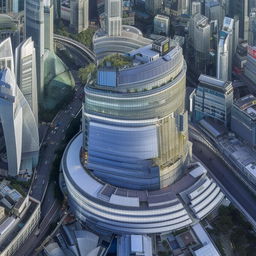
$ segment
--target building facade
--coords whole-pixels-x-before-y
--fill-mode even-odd
[[[154,33],[157,34],[168,36],[170,33],[170,18],[168,16],[160,15],[156,15],[154,18]]]
[[[150,14],[153,16],[160,12],[162,8],[162,1],[160,0],[145,0],[145,10]]]
[[[26,0],[25,3],[25,38],[27,38],[31,37],[34,43],[34,45],[36,52],[36,56],[37,78],[38,98],[39,102],[43,96],[44,84],[44,68],[43,61],[45,44],[44,31],[45,33],[44,26],[44,0]]]
[[[194,61],[194,68],[199,74],[202,73],[206,73],[206,68],[209,58],[211,32],[211,28],[209,23],[208,22],[208,18],[204,16],[199,13],[197,13],[191,17],[189,28],[189,32],[190,44],[193,50],[189,50],[189,52],[192,57]]]
[[[246,141],[252,146],[256,146],[256,98],[252,95],[247,95],[234,102],[232,110],[231,121],[231,129],[240,137]]]
[[[53,51],[54,50],[53,43],[54,25],[53,26],[54,20],[54,5],[53,0],[48,0],[50,1],[45,1],[44,6],[44,40],[45,40],[44,44],[44,48],[48,50]]]
[[[71,0],[70,3],[70,25],[71,29],[74,29],[76,33],[79,33],[85,30],[89,27],[89,0]]]
[[[256,9],[254,8],[253,8],[250,13],[249,22],[249,35],[248,44],[251,46],[256,46]]]
[[[39,145],[38,127],[34,116],[25,98],[16,84],[16,79],[14,73],[13,57],[10,38],[0,43],[0,52],[4,52],[4,54],[8,54],[8,56],[3,56],[1,62],[0,99],[0,120],[1,128],[0,126],[1,148],[1,167],[2,175],[17,176],[19,173],[20,169],[28,169],[32,170],[37,164],[38,159]]]
[[[197,122],[205,118],[212,118],[213,120],[217,120],[221,122],[226,126],[230,125],[231,114],[231,110],[233,102],[233,89],[232,82],[222,81],[212,77],[204,75],[199,76],[199,83],[194,95],[193,100],[193,109],[192,113],[193,117],[193,121]]]
[[[222,29],[220,32],[219,36],[219,40],[217,52],[217,78],[221,80],[226,81],[231,79],[232,71],[233,46],[233,34],[234,20],[228,17],[225,17],[224,20]]]
[[[239,37],[245,40],[248,40],[249,21],[249,0],[234,0],[230,1],[230,13],[231,17],[233,17],[237,15],[239,18]]]
[[[106,31],[109,37],[110,36],[121,36],[122,24],[122,1],[120,0],[107,0],[105,1],[105,5],[106,27]]]
[[[37,123],[38,121],[38,104],[37,85],[36,58],[36,54],[34,46],[34,42],[33,42],[31,37],[21,43],[16,49],[15,56],[15,72],[18,85],[21,91],[28,103],[34,115]]]

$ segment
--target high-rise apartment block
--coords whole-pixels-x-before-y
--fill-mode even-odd
[[[156,15],[154,18],[154,33],[157,34],[168,36],[170,32],[170,18],[168,16],[162,15]]]
[[[106,0],[105,3],[106,24],[106,31],[109,37],[110,36],[119,36],[121,35],[122,27],[122,1],[120,0]]]
[[[197,122],[205,118],[210,118],[214,120],[218,120],[226,126],[230,126],[231,110],[233,102],[233,89],[232,82],[226,81],[222,81],[218,79],[204,75],[199,76],[199,83],[197,88],[193,96],[193,107],[192,112],[193,118],[192,116],[193,121]]]
[[[89,0],[70,0],[70,27],[75,30],[76,33],[79,33],[87,29],[89,25]]]

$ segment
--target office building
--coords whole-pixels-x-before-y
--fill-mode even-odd
[[[255,83],[256,75],[256,46],[252,46],[248,45],[247,50],[247,61],[245,65],[244,72],[245,76],[251,80],[251,81]]]
[[[44,0],[25,0],[25,38],[27,38],[31,37],[34,43],[34,45],[36,52],[36,60],[37,74],[37,78],[38,98],[39,102],[42,100],[44,88],[44,67],[43,62],[45,38],[44,37],[45,30],[44,29]]]
[[[54,7],[53,0],[48,0],[44,2],[44,48],[48,50],[53,51],[54,50],[53,43],[54,25],[53,26],[54,18]]]
[[[230,17],[225,17],[224,20],[222,29],[220,32],[219,36],[219,40],[217,52],[217,78],[224,81],[231,80],[232,70],[233,47],[233,35],[234,19],[228,18]]]
[[[89,25],[89,0],[70,0],[70,25],[71,29],[74,29],[75,33],[79,33],[87,29]]]
[[[249,20],[249,33],[248,44],[251,46],[256,46],[256,9],[254,8],[253,8],[250,13]]]
[[[36,60],[36,55],[35,51],[34,44],[31,37],[21,43],[16,49],[15,56],[15,72],[18,85],[21,91],[29,105],[34,115],[37,122],[38,122],[38,110],[37,87],[37,83]]]
[[[160,15],[156,15],[154,18],[154,33],[156,34],[168,36],[170,32],[170,18],[168,16]]]
[[[167,15],[178,16],[182,15],[183,14],[188,14],[189,12],[189,1],[187,0],[174,1],[172,0],[164,0],[163,2],[164,6],[164,10]]]
[[[105,5],[106,27],[106,31],[109,37],[110,36],[121,36],[122,24],[122,1],[120,0],[107,0],[105,1]]]
[[[153,16],[157,15],[156,14],[161,12],[162,6],[162,0],[145,0],[145,10],[150,14]]]
[[[225,16],[225,11],[219,0],[208,0],[206,1],[205,2],[205,16],[211,21],[217,20],[218,24],[218,28],[221,28],[223,24],[223,20]]]
[[[237,135],[243,139],[252,146],[256,146],[256,98],[252,95],[247,95],[234,102],[232,109],[231,120],[231,128]]]
[[[239,37],[245,40],[248,40],[249,21],[249,11],[248,4],[249,0],[234,0],[230,1],[230,13],[231,17],[233,17],[237,15],[239,18]]]
[[[206,68],[209,58],[210,45],[211,35],[211,28],[209,23],[208,22],[208,18],[204,16],[199,13],[195,13],[190,20],[189,29],[189,42],[193,50],[189,49],[188,49],[194,63],[194,69],[198,74],[202,73],[206,73]]]
[[[214,120],[217,120],[226,126],[230,126],[231,110],[233,102],[233,89],[232,82],[226,81],[222,81],[218,79],[204,75],[199,76],[199,83],[197,88],[194,93],[193,98],[192,121],[197,122],[205,118],[210,118]]]
[[[1,163],[1,175],[16,176],[18,175],[20,170],[32,170],[36,165],[38,160],[39,144],[38,130],[35,118],[25,98],[16,84],[16,79],[14,74],[13,57],[10,38],[0,43],[0,57],[1,61],[0,82],[0,119],[1,157],[0,161]]]
[[[191,16],[195,15],[197,13],[201,14],[201,2],[199,1],[195,1],[197,2],[193,1],[191,4]]]
[[[20,43],[21,33],[21,26],[19,20],[14,17],[11,16],[6,14],[0,14],[0,42],[8,38],[9,37],[11,38],[13,49],[15,49],[18,45]]]
[[[184,228],[203,218],[217,207],[222,201],[224,196],[220,189],[212,179],[208,178],[206,169],[199,163],[190,163],[191,157],[191,144],[188,140],[188,122],[185,107],[186,77],[186,64],[183,57],[182,49],[177,43],[162,37],[148,45],[138,48],[123,55],[109,57],[107,63],[96,67],[95,73],[85,87],[85,101],[83,105],[82,130],[69,144],[64,153],[61,166],[68,199],[71,209],[78,219],[92,229],[103,234],[136,235],[158,234]],[[143,247],[148,240],[141,237],[134,237],[140,240],[139,247],[133,247],[132,252],[145,254]],[[126,64],[122,66],[113,66],[113,58],[124,58]],[[127,41],[119,41],[119,45],[125,45]],[[194,212],[191,219],[189,212]],[[127,240],[133,239],[131,235]]]

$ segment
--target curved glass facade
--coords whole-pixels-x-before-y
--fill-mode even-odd
[[[173,43],[171,51],[153,61],[130,68],[126,68],[117,72],[118,81],[116,87],[101,86],[96,83],[85,86],[84,118],[83,122],[84,138],[84,148],[88,153],[86,167],[102,180],[107,181],[116,186],[135,189],[146,189],[153,190],[168,186],[183,175],[183,166],[187,164],[188,156],[187,115],[185,108],[186,66],[182,54],[182,49]]]

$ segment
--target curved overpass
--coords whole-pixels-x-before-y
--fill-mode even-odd
[[[93,51],[92,51],[87,47],[81,43],[75,40],[68,37],[63,36],[55,34],[54,35],[54,40],[57,41],[70,44],[72,46],[79,49],[81,51],[88,56],[89,60],[92,62],[96,62],[96,56]]]

